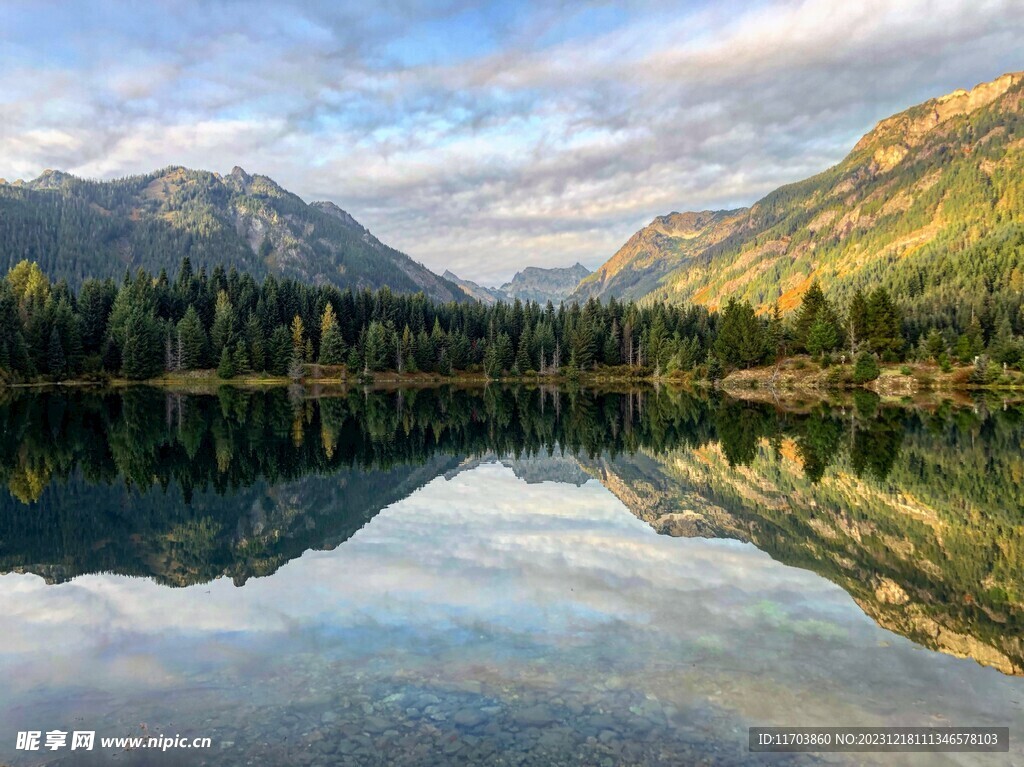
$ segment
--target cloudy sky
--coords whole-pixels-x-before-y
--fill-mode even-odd
[[[172,0],[151,3],[2,1],[0,5],[0,177],[32,178],[48,167],[105,179],[177,164],[227,173],[234,165],[270,176],[305,199],[333,199],[379,236],[439,272],[446,268],[485,283],[500,282],[525,265],[599,265],[651,217],[675,210],[730,207],[750,203],[779,184],[805,177],[837,161],[877,120],[927,98],[1024,68],[1024,0],[768,0],[764,2],[489,2],[390,0],[381,3]]]

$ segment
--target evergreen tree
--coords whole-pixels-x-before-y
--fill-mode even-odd
[[[533,369],[527,347],[527,343],[525,339],[521,339],[516,356],[514,365],[519,375],[524,374]]]
[[[293,348],[291,336],[287,327],[283,325],[277,325],[274,329],[271,336],[268,363],[268,372],[277,376],[287,376]]]
[[[452,365],[451,358],[446,348],[442,350],[438,366],[438,372],[443,375],[448,376],[452,375],[453,370]]]
[[[60,334],[55,326],[51,333],[48,347],[47,360],[47,372],[56,379],[60,379],[64,377],[67,372],[67,364],[60,338]]]
[[[205,352],[207,344],[206,335],[194,306],[191,303],[177,326],[177,339],[179,347],[179,356],[178,363],[181,370],[192,370],[201,367],[205,359]]]
[[[346,353],[345,344],[339,328],[334,310],[331,304],[327,302],[321,320],[321,338],[319,362],[324,365],[339,365],[344,362]]]
[[[416,345],[415,339],[409,325],[406,324],[403,329],[397,352],[397,368],[399,372],[417,372],[418,368],[415,355]]]
[[[744,367],[750,367],[758,364],[764,359],[766,350],[765,333],[762,323],[756,316],[752,306],[747,302],[740,302],[733,298],[728,301],[722,316],[717,337],[714,346],[717,358],[727,363]]]
[[[621,342],[621,335],[617,319],[613,318],[610,332],[606,335],[602,355],[604,364],[611,366],[617,366],[621,364],[620,346]]]
[[[591,324],[586,318],[582,318],[577,323],[570,336],[570,364],[582,370],[590,369],[594,365],[597,345],[594,330]]]
[[[87,353],[96,353],[101,349],[116,290],[113,284],[109,282],[104,283],[94,279],[88,279],[83,282],[78,298],[78,312],[81,320],[83,350]]]
[[[219,359],[222,351],[225,347],[231,346],[235,330],[235,314],[227,291],[221,290],[217,295],[213,323],[210,334],[210,340],[214,357]]]
[[[960,361],[965,364],[972,362],[976,357],[982,353],[984,349],[983,332],[980,322],[976,315],[972,314],[971,320],[965,333],[961,334],[957,342],[957,355]]]
[[[266,370],[267,366],[266,353],[266,345],[264,341],[265,333],[257,311],[250,311],[245,325],[245,337],[248,350],[250,369],[257,372]]]
[[[869,330],[869,307],[868,302],[862,290],[857,289],[852,297],[849,310],[848,327],[851,355],[855,353],[858,347],[868,340]]]
[[[123,329],[123,342],[120,356],[122,373],[129,379],[141,380],[157,376],[163,367],[161,335],[155,319],[141,306],[134,306],[129,309]]]
[[[250,372],[250,362],[248,353],[245,344],[241,339],[236,342],[232,357],[232,365],[235,375],[242,375]]]
[[[900,315],[887,290],[883,287],[879,287],[871,293],[867,303],[866,322],[866,336],[870,349],[886,360],[895,361],[901,354],[904,345]]]
[[[217,369],[218,376],[223,379],[229,379],[234,377],[236,373],[233,357],[229,350],[228,346],[224,345],[221,350],[220,359]]]
[[[797,314],[795,325],[795,334],[798,347],[803,350],[815,355],[830,352],[838,347],[841,337],[840,323],[834,309],[824,294],[818,282],[814,280],[803,298],[800,309]],[[815,323],[820,321],[816,340],[812,342],[812,332],[815,328]]]
[[[812,356],[817,357],[830,352],[838,347],[839,343],[838,329],[836,324],[827,316],[827,312],[821,311],[818,315],[811,327],[806,343],[807,350]]]
[[[925,349],[929,358],[937,362],[939,358],[946,350],[946,343],[941,333],[936,328],[932,328],[928,333],[925,340]]]
[[[370,323],[366,336],[366,342],[364,352],[364,365],[367,370],[375,372],[386,370],[389,366],[389,354],[387,334],[385,327],[381,322],[375,321]]]

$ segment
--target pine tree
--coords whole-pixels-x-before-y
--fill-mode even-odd
[[[432,359],[435,363],[439,362],[442,352],[446,350],[448,346],[448,336],[441,327],[439,320],[435,316],[434,324],[430,336],[430,342],[432,353]]]
[[[249,357],[245,344],[242,340],[238,340],[235,345],[234,351],[232,355],[232,364],[235,375],[242,375],[251,371]]]
[[[521,339],[514,363],[515,367],[520,375],[524,374],[533,369],[527,349],[527,343],[525,339]]]
[[[236,374],[233,357],[229,350],[228,346],[223,346],[221,352],[219,364],[217,369],[217,373],[220,378],[225,379],[233,378]]]
[[[939,358],[946,350],[946,343],[941,333],[936,328],[932,328],[928,333],[925,340],[925,349],[929,358],[937,362]]]
[[[271,335],[268,362],[268,371],[274,375],[279,376],[287,376],[293,348],[291,337],[288,328],[284,325],[277,325]]]
[[[410,327],[406,324],[404,327],[398,346],[396,354],[398,364],[397,368],[399,372],[415,372],[418,370],[415,357],[415,340]]]
[[[820,319],[822,323],[832,327],[818,329],[819,340],[817,353],[828,352],[837,348],[841,334],[840,325],[834,309],[825,296],[818,282],[814,281],[805,293],[796,319],[795,328],[796,341],[800,348],[813,354],[811,350],[811,332],[816,322]],[[835,342],[826,348],[821,347],[821,341],[835,337]]]
[[[724,362],[742,367],[749,367],[757,364],[764,359],[766,346],[764,330],[761,321],[757,318],[751,305],[747,301],[740,302],[734,298],[730,298],[722,315],[718,333],[714,346],[717,358]]]
[[[570,364],[582,370],[589,370],[593,365],[595,360],[596,344],[594,331],[590,322],[585,318],[580,318],[571,334],[570,343]]]
[[[611,329],[606,336],[602,353],[604,364],[611,366],[617,366],[621,364],[620,346],[621,344],[620,332],[617,319],[613,319]]]
[[[180,369],[191,370],[201,367],[204,361],[207,342],[206,335],[194,306],[191,303],[177,326],[177,336],[180,352],[178,362]]]
[[[67,364],[60,338],[60,334],[55,326],[51,333],[48,347],[47,358],[47,369],[49,374],[56,379],[60,379],[64,377],[67,372]]]
[[[222,351],[225,347],[231,345],[235,329],[235,313],[226,290],[220,290],[217,295],[213,324],[210,333],[210,340],[214,357],[219,359]]]
[[[266,347],[264,341],[265,333],[257,312],[250,310],[245,327],[245,336],[249,355],[250,370],[258,372],[263,371],[267,368],[266,353]]]
[[[300,358],[305,354],[305,333],[303,320],[300,315],[295,314],[291,322],[290,330],[291,336],[291,342],[295,352]]]
[[[901,355],[904,344],[900,314],[885,287],[879,287],[872,292],[867,302],[866,321],[866,337],[870,348],[884,360],[895,361]]]
[[[339,328],[334,310],[331,304],[327,302],[321,320],[321,337],[319,363],[325,365],[339,365],[343,363],[346,355],[345,343]]]
[[[116,290],[112,283],[104,283],[94,279],[88,279],[83,282],[78,298],[78,312],[81,319],[83,348],[86,353],[95,353],[99,351],[102,345]]]
[[[389,353],[386,329],[381,322],[375,321],[370,323],[366,336],[364,355],[364,364],[366,369],[374,372],[386,370],[389,365]]]
[[[80,371],[83,359],[83,348],[81,326],[81,319],[73,310],[70,296],[61,296],[57,303],[53,318],[54,328],[58,331],[65,359],[65,374],[74,374]]]
[[[983,332],[981,324],[976,314],[972,314],[972,316],[966,332],[959,337],[957,345],[957,355],[961,362],[965,364],[971,362],[984,351],[984,347]]]
[[[427,372],[432,372],[435,366],[434,362],[435,358],[434,348],[430,338],[427,334],[425,330],[420,330],[415,337],[414,352],[416,367],[420,370]]]
[[[446,349],[442,349],[442,351],[438,366],[438,372],[443,375],[448,376],[452,375],[453,370],[451,360],[451,358]]]
[[[868,337],[869,311],[868,302],[862,290],[858,288],[851,299],[848,322],[848,328],[851,356],[855,353],[859,345],[865,343]]]
[[[124,341],[121,350],[121,369],[126,378],[137,380],[141,380],[153,377],[159,373],[162,367],[162,346],[160,340],[160,333],[155,320],[142,306],[135,306],[129,310],[123,330]]]
[[[839,345],[839,338],[837,325],[826,316],[825,311],[819,313],[811,327],[806,343],[807,350],[812,356],[817,357],[832,351]]]

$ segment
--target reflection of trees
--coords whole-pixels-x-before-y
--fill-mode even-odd
[[[841,419],[827,410],[818,409],[803,422],[797,440],[797,448],[802,461],[805,475],[813,483],[818,482],[835,459],[839,451],[845,429]]]
[[[978,659],[1007,673],[1024,673],[1024,407],[999,409],[943,407],[932,413],[884,406],[875,398],[866,398],[847,410],[816,409],[808,415],[777,414],[768,439],[753,438],[764,427],[747,408],[724,407],[717,415],[718,449],[623,456],[594,468],[640,517],[668,534],[734,537],[748,540],[783,563],[812,570],[843,587],[878,623],[929,647]]]
[[[332,499],[335,506],[347,504],[361,478],[366,489],[386,474],[393,490],[421,466],[445,464],[486,453],[515,458],[550,455],[556,450],[585,458],[684,451],[717,443],[728,468],[752,466],[770,483],[797,481],[781,472],[782,452],[797,459],[802,483],[813,487],[845,472],[948,514],[952,531],[963,528],[955,515],[973,514],[998,552],[987,559],[998,572],[986,572],[974,538],[946,533],[941,552],[926,523],[891,518],[875,509],[876,497],[831,499],[856,524],[870,524],[873,534],[911,542],[924,556],[951,559],[947,566],[990,586],[992,603],[1020,601],[1019,573],[1011,574],[1005,562],[1021,562],[1021,447],[1024,424],[1019,407],[991,411],[947,408],[924,413],[883,406],[874,395],[861,397],[846,411],[821,407],[805,415],[785,413],[765,405],[696,397],[681,391],[645,389],[624,393],[491,386],[478,390],[446,388],[383,392],[352,390],[338,396],[309,399],[284,390],[246,391],[224,388],[215,396],[188,396],[139,387],[116,394],[87,391],[9,396],[0,402],[0,481],[9,491],[0,498],[0,556],[8,557],[15,546],[57,541],[118,541],[133,535],[169,536],[192,553],[227,548],[236,553],[269,544],[257,535],[237,537],[249,517],[271,512],[241,501],[244,495],[305,478],[345,478],[348,488]],[[812,535],[815,527],[787,502],[773,524],[763,523],[764,536],[776,525],[781,538]],[[818,488],[822,504],[842,486]],[[223,513],[201,511],[219,497]],[[757,458],[775,455],[771,464]]]
[[[750,465],[765,439],[777,449],[783,436],[792,438],[806,478],[817,483],[843,454],[855,474],[885,480],[896,467],[907,434],[922,431],[973,457],[991,441],[1019,451],[1013,440],[1022,418],[1016,408],[991,412],[947,409],[928,415],[881,405],[873,395],[859,397],[852,408],[840,411],[821,406],[805,416],[781,412],[769,406],[726,399],[705,399],[677,391],[647,389],[615,394],[576,389],[565,391],[492,386],[479,390],[447,388],[394,391],[349,391],[341,396],[310,399],[283,390],[251,391],[222,388],[215,397],[171,394],[143,387],[116,394],[94,392],[44,393],[14,397],[0,403],[0,480],[20,502],[31,503],[52,483],[78,471],[91,482],[121,482],[142,488],[177,484],[188,498],[195,489],[209,489],[222,494],[263,479],[272,482],[331,472],[345,466],[382,468],[421,463],[436,453],[458,456],[488,452],[511,457],[546,455],[557,449],[579,456],[617,455],[642,449],[657,452],[718,442],[730,465]],[[958,480],[956,459],[951,458],[942,480],[961,484],[959,492],[992,493],[979,486],[985,467],[974,477]],[[932,467],[912,463],[918,472],[932,472]]]

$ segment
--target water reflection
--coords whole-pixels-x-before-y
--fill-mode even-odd
[[[206,763],[451,763],[504,759],[507,764],[744,762],[745,727],[752,723],[1019,723],[1021,680],[1022,661],[1022,411],[942,408],[931,411],[884,407],[874,399],[802,413],[665,391],[607,394],[490,387],[306,398],[280,391],[188,397],[141,389],[120,396],[83,393],[12,398],[1,405],[0,571],[0,599],[3,732],[83,721],[115,735],[139,726],[211,735],[227,745]],[[948,654],[921,653],[914,642]]]

